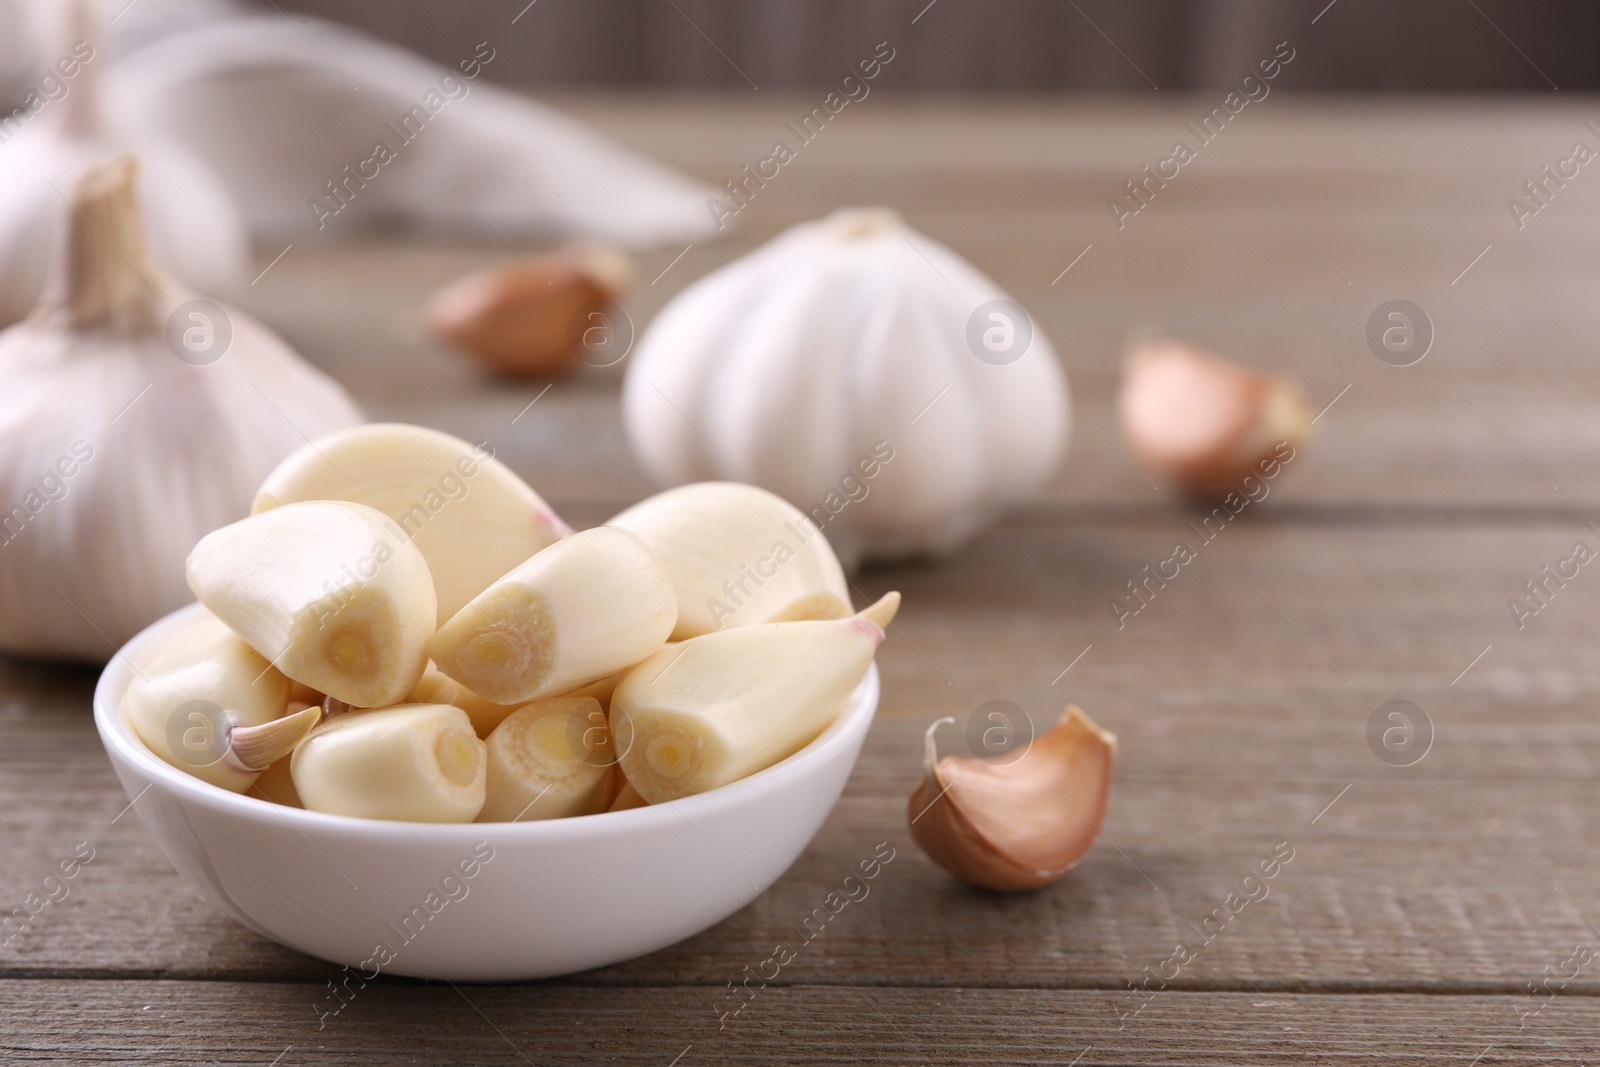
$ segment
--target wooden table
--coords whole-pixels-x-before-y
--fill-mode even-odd
[[[1592,293],[1600,234],[1600,176],[1584,170],[1518,231],[1505,200],[1569,150],[1596,109],[1583,103],[1333,104],[1273,97],[1248,111],[1120,232],[1105,202],[1211,101],[1157,105],[873,100],[845,115],[754,201],[735,239],[694,248],[653,284],[679,248],[646,255],[630,311],[642,325],[672,292],[794,222],[870,197],[970,258],[1031,309],[1064,355],[1079,409],[1067,462],[1041,497],[946,563],[870,570],[857,579],[868,596],[898,587],[907,604],[882,653],[883,706],[844,798],[799,862],[768,894],[708,932],[645,959],[555,981],[490,988],[382,980],[319,1030],[315,1007],[335,969],[235,927],[175,876],[126,805],[89,720],[92,671],[10,662],[0,666],[0,902],[18,901],[80,840],[96,851],[69,891],[0,952],[6,1062],[345,1063],[1017,1063],[1580,1062],[1600,1055],[1600,962],[1568,963],[1579,944],[1600,948],[1597,615],[1600,574],[1587,567],[1519,631],[1506,601],[1580,539],[1600,547],[1600,400],[1600,303]],[[349,385],[370,414],[484,437],[577,524],[597,522],[649,490],[620,432],[617,367],[564,381],[512,424],[541,387],[494,384],[418,339],[414,308],[434,286],[509,249],[391,245],[295,250],[241,300]],[[910,842],[904,812],[926,723],[993,699],[1015,700],[1042,723],[1072,699],[1121,737],[1121,761],[1104,838],[1066,881],[1033,895],[993,896],[955,884]],[[1106,601],[1185,532],[1186,511],[1123,458],[1112,409],[1122,335],[1152,323],[1236,358],[1297,373],[1322,413],[1317,439],[1272,490],[1120,631]],[[729,98],[566,100],[575,114],[717,184],[760,155],[808,100],[763,93]],[[896,853],[866,900],[851,906],[724,1030],[717,1024],[729,989],[863,857],[886,840]],[[1136,997],[1127,987],[1163,962],[1280,842],[1295,858],[1163,991]],[[1422,304],[1438,335],[1422,363],[1399,369],[1376,360],[1363,338],[1368,315],[1394,297]],[[1432,722],[1432,750],[1415,766],[1390,767],[1368,746],[1368,719],[1389,699],[1413,700]]]

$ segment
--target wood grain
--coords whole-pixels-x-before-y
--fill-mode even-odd
[[[1600,372],[1589,357],[1597,311],[1582,294],[1600,224],[1600,190],[1575,183],[1523,234],[1508,230],[1502,201],[1584,117],[1582,107],[1412,106],[1385,113],[1274,100],[1122,233],[1109,227],[1103,197],[1168,138],[1188,106],[914,104],[876,99],[755,202],[731,241],[696,248],[652,286],[678,248],[645,255],[630,310],[641,327],[673,292],[791,223],[849,201],[847,177],[989,271],[1034,311],[1062,351],[1080,407],[1069,460],[1042,495],[951,559],[869,569],[855,578],[858,603],[897,587],[906,605],[880,655],[885,699],[843,800],[794,868],[757,902],[707,932],[648,958],[554,981],[506,988],[379,982],[319,1031],[314,1009],[335,969],[236,928],[166,866],[116,785],[88,715],[93,670],[0,661],[0,905],[18,902],[80,841],[96,849],[67,894],[0,949],[0,1059],[35,1062],[618,1062],[861,1062],[1151,1063],[1540,1062],[1598,1056],[1600,968],[1585,967],[1520,1031],[1530,984],[1600,937],[1600,841],[1589,831],[1600,794],[1599,578],[1586,568],[1520,629],[1506,601],[1600,522]],[[652,490],[629,452],[616,406],[620,368],[585,372],[551,387],[490,381],[419,336],[415,308],[434,286],[510,250],[401,244],[297,248],[240,300],[349,385],[369,412],[485,439],[576,524],[595,524]],[[1012,700],[1042,727],[1071,699],[1120,736],[1120,767],[1104,837],[1065,882],[1036,894],[1007,898],[965,889],[929,863],[908,839],[905,808],[927,723]],[[1202,544],[1199,520],[1125,457],[1113,407],[1122,332],[1150,319],[1229,354],[1299,374],[1322,402],[1351,385],[1270,496]],[[575,112],[709,180],[737,168],[785,114],[786,102],[661,101],[572,100]],[[897,852],[868,897],[841,913],[725,1031],[717,1028],[729,991],[881,840]],[[1370,308],[1401,294],[1434,313],[1439,347],[1412,369],[1380,365],[1361,338]],[[1388,766],[1368,743],[1368,720],[1390,699],[1415,701],[1433,726],[1433,746],[1415,766]],[[1281,842],[1295,851],[1265,895],[1205,939],[1205,920]],[[1198,557],[1121,624],[1109,605],[1182,538]],[[1195,960],[1121,1030],[1133,983],[1182,941],[1202,941]],[[1449,281],[1485,243],[1496,248],[1455,286]],[[1096,249],[1056,285],[1049,281],[1088,242]],[[940,734],[944,751],[962,751],[961,728]]]
[[[96,1062],[264,1064],[438,1062],[495,1065],[606,1063],[652,1067],[713,1063],[823,1065],[866,1063],[1074,1064],[1083,1067],[1134,1064],[1475,1063],[1483,1067],[1533,1063],[1575,1063],[1600,1051],[1600,1011],[1592,997],[1561,996],[1519,1032],[1519,1017],[1506,997],[1400,995],[1322,996],[1251,992],[1199,996],[1168,991],[1154,995],[1142,1013],[1123,1020],[1126,998],[1106,992],[884,989],[865,983],[762,990],[720,1031],[717,991],[692,989],[593,990],[382,983],[360,990],[319,1030],[325,987],[260,983],[18,982],[9,1007],[18,1027],[0,1039],[7,1060],[48,1065]]]

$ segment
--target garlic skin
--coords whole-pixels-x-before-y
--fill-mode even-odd
[[[0,333],[0,578],[0,650],[102,661],[142,628],[193,599],[184,578],[184,556],[201,535],[247,514],[254,488],[276,463],[305,440],[360,422],[360,413],[339,385],[306,363],[265,327],[237,310],[221,309],[232,339],[224,355],[202,366],[179,360],[167,339],[168,320],[193,294],[171,281],[147,255],[134,190],[135,165],[127,158],[90,170],[57,208],[67,234],[52,271],[52,289],[29,319]]]
[[[1116,751],[1116,736],[1097,727],[1075,706],[1069,706],[1061,722],[1038,736],[1020,757],[989,760],[955,757],[937,760],[933,733],[944,718],[927,730],[923,776],[907,804],[912,836],[930,858],[954,876],[979,887],[1002,891],[1029,890],[1056,882],[1077,864],[1097,837],[1107,809]]]
[[[0,152],[0,328],[21,321],[29,314],[45,290],[51,257],[64,235],[62,197],[82,174],[133,146],[107,118],[99,82],[111,59],[88,0],[69,0],[51,55],[77,59],[78,73],[63,81],[67,95],[44,106]],[[244,220],[228,190],[214,172],[186,148],[162,137],[139,137],[137,145],[141,162],[139,191],[154,257],[187,282],[211,287],[246,280],[251,248]]]
[[[875,210],[842,210],[825,219],[796,226],[759,249],[695,282],[671,301],[638,340],[622,395],[626,425],[636,458],[656,480],[669,485],[708,480],[749,480],[814,516],[847,569],[867,558],[949,553],[973,536],[1009,505],[1030,495],[1055,469],[1067,438],[1070,404],[1059,359],[1036,321],[1031,323],[1031,343],[1019,357],[1002,365],[980,359],[967,338],[987,303],[1007,296],[997,285],[947,248]],[[858,465],[885,441],[894,458],[867,480]],[[851,493],[847,477],[868,490],[841,508],[829,506]]]
[[[1297,382],[1234,364],[1179,341],[1161,338],[1133,346],[1128,354],[1118,406],[1124,436],[1137,454],[1194,499],[1211,502],[1241,489],[1241,482],[1261,462],[1269,459],[1281,444],[1298,445],[1311,434],[1312,410]]]

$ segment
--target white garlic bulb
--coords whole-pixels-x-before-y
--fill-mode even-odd
[[[104,113],[98,82],[111,59],[98,38],[87,0],[78,0],[55,12],[57,42],[48,67],[15,113],[6,108],[0,128],[0,328],[24,319],[41,296],[52,253],[61,240],[63,195],[90,166],[105,162],[128,145]],[[158,260],[187,282],[212,287],[244,278],[251,248],[243,217],[220,179],[193,153],[168,139],[141,135],[138,142],[142,174],[139,191],[148,223],[150,247]]]
[[[126,158],[88,171],[60,205],[65,235],[45,298],[27,320],[0,333],[0,650],[103,660],[143,626],[192,599],[184,574],[184,558],[201,535],[247,515],[255,488],[277,463],[305,441],[360,422],[362,416],[340,386],[303,361],[268,329],[243,314],[200,299],[170,281],[146,254],[134,188],[136,166]]]
[[[648,472],[667,485],[707,480],[746,480],[788,499],[821,527],[847,568],[864,558],[947,553],[965,542],[1006,507],[1033,492],[1057,465],[1070,423],[1067,384],[1057,356],[1038,326],[996,284],[947,248],[877,210],[842,210],[823,220],[800,225],[688,287],[659,314],[639,341],[624,387],[624,416],[634,452]]]

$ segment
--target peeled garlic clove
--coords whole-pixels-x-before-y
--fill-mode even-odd
[[[647,806],[649,802],[644,798],[632,784],[625,781],[616,797],[606,810],[612,812],[632,809]]]
[[[389,516],[420,550],[434,579],[439,626],[489,584],[572,530],[541,497],[487,449],[432,429],[404,424],[368,424],[325,436],[298,449],[269,474],[257,493],[252,509],[257,514],[288,503],[317,500],[340,500],[367,505]]]
[[[233,757],[233,737],[242,730],[276,723],[286,712],[288,680],[216,617],[203,613],[169,636],[148,663],[141,663],[123,698],[122,712],[144,744],[160,759],[198,778],[234,792],[246,792],[257,779],[259,768],[249,769]]]
[[[620,670],[614,673],[582,687],[570,691],[561,695],[572,697],[593,697],[604,707],[609,709],[609,705],[616,688],[624,676],[625,671]]]
[[[667,490],[629,508],[607,523],[633,531],[645,541],[669,575],[677,593],[678,620],[671,639],[678,641],[729,627],[766,622],[838,618],[851,614],[850,597],[841,566],[827,540],[808,517],[777,495],[751,485],[727,482],[703,482]]]
[[[0,588],[0,648],[15,653],[105,659],[144,627],[193,600],[184,578],[184,554],[202,535],[245,515],[258,480],[305,440],[360,421],[361,415],[344,391],[258,322],[235,309],[203,300],[172,282],[146,252],[132,159],[120,159],[91,170],[62,196],[38,183],[66,219],[50,285],[32,317],[0,334]],[[11,166],[12,143],[0,148],[0,174]]]
[[[487,799],[477,821],[483,822],[535,821],[606,812],[616,790],[615,756],[604,711],[594,698],[556,697],[532,703],[515,711],[487,738]]]
[[[360,504],[320,501],[286,505],[228,525],[202,538],[189,555],[188,578],[196,597],[284,674],[339,701],[361,708],[382,707],[403,699],[422,677],[436,614],[433,582],[420,551],[382,513]]]
[[[298,703],[309,706],[322,704],[327,695],[299,682],[290,679],[289,684],[288,698],[291,705]],[[291,708],[291,711],[298,711],[300,708]]]
[[[488,269],[467,276],[439,290],[429,301],[423,316],[432,336],[460,347],[493,370],[510,375],[553,376],[573,369],[585,331],[591,327],[585,315],[616,299],[631,283],[634,266],[625,252],[610,246],[589,243],[572,245],[529,262]]]
[[[437,823],[470,823],[483,807],[486,793],[486,749],[462,710],[446,704],[407,704],[388,708],[354,712],[330,718],[295,749],[291,764],[292,781],[307,810],[364,818]]]
[[[601,527],[570,536],[543,550],[491,585],[440,628],[427,649],[439,670],[495,703],[516,704],[577,689],[645,659],[664,644],[676,620],[676,597],[672,585],[646,545],[636,535],[619,528]]]
[[[497,704],[485,699],[440,671],[430,662],[423,675],[408,697],[406,702],[451,704],[465,711],[479,737],[486,738],[520,705],[512,704]]]
[[[924,773],[908,804],[911,834],[930,858],[956,877],[983,888],[1010,891],[1032,889],[1052,883],[1077,864],[1097,836],[1107,808],[1116,751],[1116,736],[1095,726],[1076,706],[1070,706],[1060,723],[1038,736],[1021,756],[989,760],[953,757],[936,760],[933,735],[938,723],[928,729]]]
[[[1123,434],[1137,453],[1191,495],[1201,499],[1214,499],[1240,489],[1241,481],[1263,463],[1272,463],[1279,446],[1299,444],[1310,434],[1312,411],[1298,384],[1284,377],[1265,374],[1227,362],[1179,341],[1159,340],[1136,347],[1128,357],[1119,405]]]
[[[305,808],[293,784],[291,768],[292,754],[277,761],[260,773],[252,787],[248,790],[248,794],[271,803],[297,808]]]
[[[485,699],[440,671],[430,662],[421,679],[407,698],[408,702],[452,704],[466,711],[478,735],[486,739],[505,719],[519,708],[519,704],[498,704]],[[608,706],[612,694],[623,674],[619,671],[590,684],[561,695],[569,697],[593,697],[604,707]]]
[[[833,722],[866,672],[899,602],[899,593],[889,593],[869,610],[847,619],[783,622],[741,627],[697,637],[661,651],[628,672],[612,698],[610,721],[626,779],[653,804],[703,792],[769,767],[803,748]]]

